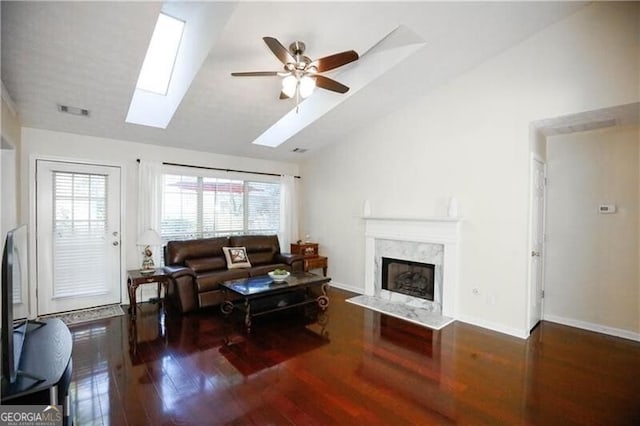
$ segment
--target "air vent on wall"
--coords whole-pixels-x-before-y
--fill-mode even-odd
[[[60,112],[81,116],[89,116],[89,110],[71,106],[63,105],[58,104],[58,109]]]
[[[300,153],[300,154],[304,153],[308,151],[308,149],[300,148],[295,148],[291,151],[295,153]]]

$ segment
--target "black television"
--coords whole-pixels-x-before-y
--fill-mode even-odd
[[[27,268],[27,225],[22,225],[8,232],[5,239],[2,261],[1,307],[2,311],[1,328],[2,374],[2,379],[12,383],[16,380],[20,358],[27,328],[27,320],[13,321],[13,292],[14,286],[21,286],[17,288],[25,288],[28,277]]]

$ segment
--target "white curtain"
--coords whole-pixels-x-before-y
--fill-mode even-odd
[[[161,185],[162,163],[156,161],[140,160],[138,170],[138,231],[136,239],[147,229],[153,229],[160,234],[161,198]],[[161,265],[162,247],[153,247],[153,259],[156,265]]]
[[[298,192],[296,179],[294,176],[282,175],[280,179],[281,186],[280,189],[280,224],[279,241],[282,252],[290,252],[290,243],[298,240],[299,233],[298,216]]]

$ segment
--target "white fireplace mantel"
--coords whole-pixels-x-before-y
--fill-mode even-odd
[[[375,242],[379,239],[397,241],[404,241],[424,243],[440,244],[444,246],[443,265],[443,272],[442,315],[457,319],[458,269],[458,255],[460,218],[442,217],[364,217],[365,223],[365,295],[372,296],[376,295],[375,282],[375,270],[376,266],[375,257]]]

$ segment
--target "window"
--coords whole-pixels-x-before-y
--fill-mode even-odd
[[[280,183],[271,182],[175,174],[164,174],[162,178],[162,200],[161,233],[164,240],[180,240],[196,238],[204,238],[237,234],[274,234],[279,231],[280,217]]]
[[[105,294],[109,289],[109,276],[104,259],[108,258],[110,247],[105,241],[107,226],[107,195],[108,175],[53,171],[53,204],[54,208],[53,227],[53,275],[54,279],[53,298],[75,297]]]
[[[195,73],[190,71],[199,69],[200,64],[192,57],[197,49],[194,45],[194,38],[189,44],[189,31],[186,31],[186,22],[160,12],[143,62],[125,121],[129,123],[165,129],[168,125],[191,82]],[[187,46],[182,46],[184,41]]]

